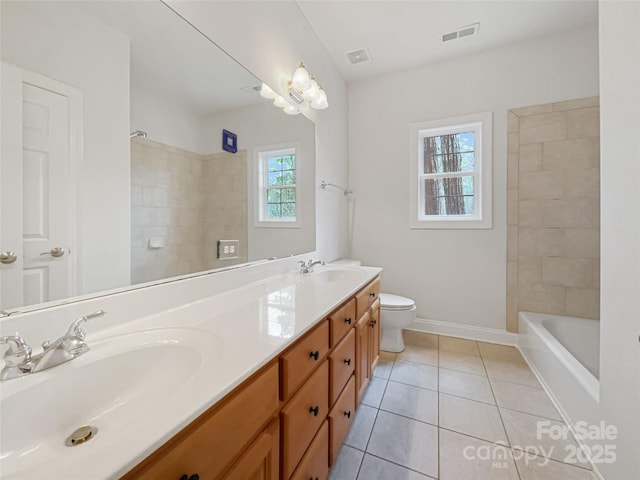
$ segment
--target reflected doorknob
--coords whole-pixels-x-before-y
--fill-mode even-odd
[[[54,247],[49,251],[41,253],[40,255],[50,255],[55,258],[57,258],[62,257],[65,253],[65,249],[60,247]]]
[[[10,264],[16,261],[17,257],[17,255],[12,251],[5,251],[0,254],[0,263],[6,264]]]

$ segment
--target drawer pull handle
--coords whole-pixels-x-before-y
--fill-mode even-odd
[[[198,474],[186,475],[188,474],[183,474],[180,478],[180,480],[199,480],[199,476]]]
[[[346,318],[344,319],[345,323],[350,325],[352,321],[353,320],[349,317],[350,318]]]
[[[317,417],[319,412],[319,406],[314,406],[316,407],[309,407],[309,412],[312,413],[313,413],[314,417]]]
[[[309,357],[315,359],[313,360],[317,361],[319,357],[319,351],[312,351],[311,353],[310,351]]]
[[[348,418],[350,418],[351,414],[351,411],[345,411],[344,413],[344,417],[345,416]]]
[[[319,480],[319,477],[310,477],[310,479],[308,480]]]
[[[376,294],[375,292],[371,292],[369,295],[373,298],[375,298]]]
[[[344,362],[344,364],[349,365],[351,364],[351,359],[349,358],[350,359],[345,359]]]
[[[375,326],[377,322],[376,320],[372,320],[369,324],[370,327],[374,327]]]

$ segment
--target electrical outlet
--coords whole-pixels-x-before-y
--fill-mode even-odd
[[[218,252],[217,259],[234,259],[239,257],[239,240],[218,240]]]

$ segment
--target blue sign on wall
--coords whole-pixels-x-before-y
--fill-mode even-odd
[[[237,135],[227,130],[223,129],[222,142],[222,146],[223,150],[233,153],[237,153]]]

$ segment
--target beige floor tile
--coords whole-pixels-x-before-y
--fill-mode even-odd
[[[390,380],[415,386],[434,390],[438,390],[438,368],[432,366],[408,362],[396,361],[390,376]]]
[[[434,366],[438,366],[438,349],[430,347],[418,346],[406,344],[404,351],[398,354],[397,360],[402,361],[406,361],[425,364]]]
[[[551,420],[545,418],[524,413],[518,412],[503,408],[500,410],[508,437],[512,448],[532,453],[541,456],[554,459],[563,462],[578,446],[569,432],[565,438],[557,439],[546,433],[545,428],[556,428],[564,426],[564,423]],[[538,435],[539,428],[541,433]],[[588,464],[582,465],[588,467]]]
[[[508,444],[507,438],[497,406],[490,405],[462,398],[440,393],[438,411],[439,409],[439,427],[451,430],[492,442],[501,442]]]
[[[562,418],[550,400],[545,391],[541,389],[495,379],[490,380],[498,406],[522,412],[562,421]]]
[[[487,377],[439,368],[439,391],[445,393],[491,404],[495,404],[494,398]]]
[[[520,363],[526,365],[523,357],[515,347],[482,342],[478,342],[480,353],[484,360]]]
[[[375,368],[373,371],[373,376],[388,379],[389,377],[395,361],[385,357],[381,355]]]
[[[384,394],[380,408],[383,410],[415,419],[424,422],[437,425],[438,419],[438,394],[436,391],[390,381]]]
[[[442,350],[479,356],[480,354],[478,349],[477,342],[470,340],[462,339],[453,337],[441,336],[439,338],[439,349]]]
[[[343,445],[336,461],[330,471],[329,480],[356,480],[363,458],[364,452],[348,446],[347,445]]]
[[[438,431],[437,427],[383,411],[379,411],[366,452],[432,477],[438,477]]]
[[[432,478],[408,469],[374,456],[366,454],[364,458],[360,472],[357,480],[428,480]]]
[[[486,376],[485,369],[481,358],[478,356],[442,350],[439,355],[439,366],[443,368],[469,373]]]
[[[595,475],[590,471],[579,467],[566,464],[545,458],[532,455],[523,452],[513,451],[520,475],[521,480],[596,480]]]
[[[391,361],[395,361],[397,357],[397,353],[384,351],[381,350],[379,354],[381,359],[389,360]]]
[[[494,444],[446,430],[440,429],[439,435],[440,439],[440,480],[518,480],[518,474],[509,448],[505,446]]]
[[[517,362],[509,362],[485,360],[484,361],[485,368],[490,379],[502,380],[538,388],[542,388],[535,375],[528,366],[528,365]]]
[[[438,337],[437,335],[420,332],[409,330],[403,330],[403,336],[405,344],[406,345],[434,348],[437,349],[438,347]]]
[[[345,439],[344,444],[363,451],[365,450],[375,421],[378,410],[369,406],[360,404],[357,409],[353,424],[351,426]]]
[[[364,404],[375,408],[379,408],[387,385],[388,380],[374,376],[371,379],[368,386],[362,399],[362,404]]]

